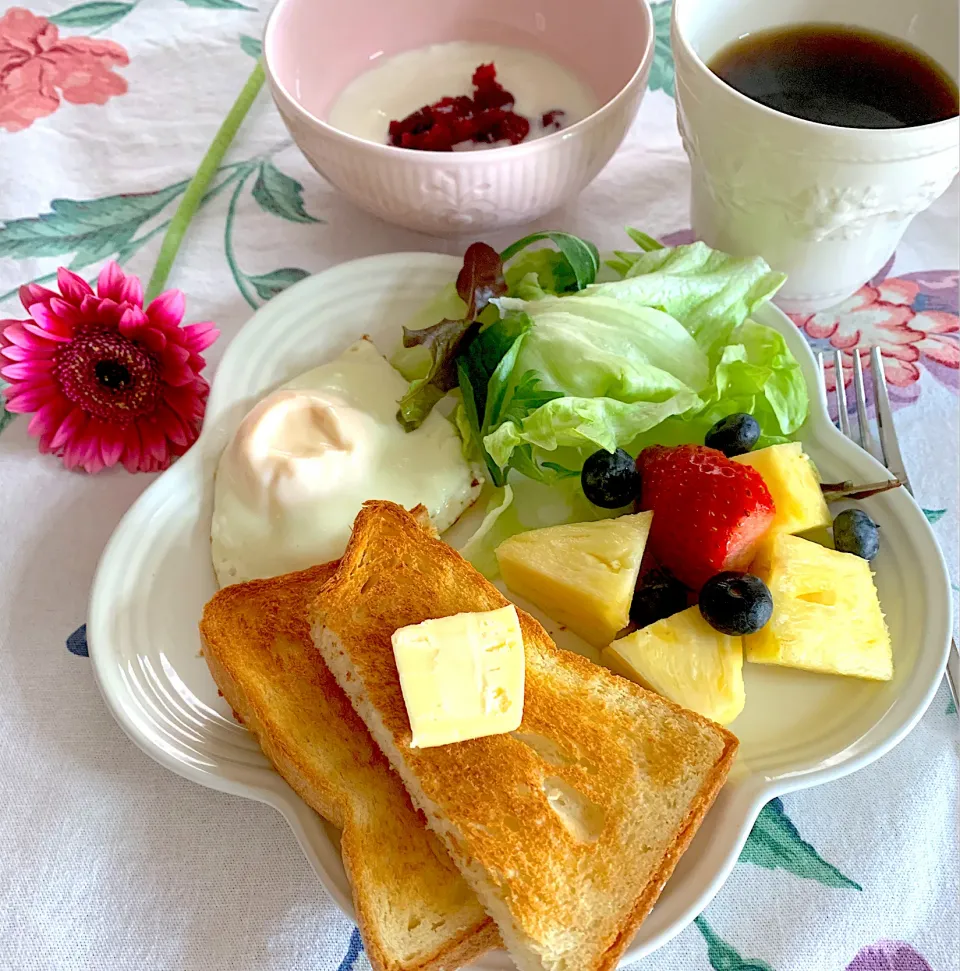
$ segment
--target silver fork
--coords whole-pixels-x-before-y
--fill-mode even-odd
[[[862,361],[859,352],[855,352],[853,359],[854,392],[857,417],[856,435],[852,431],[847,405],[847,392],[844,384],[841,351],[833,351],[836,396],[840,431],[858,444],[886,467],[913,496],[912,490],[897,438],[880,349],[875,345],[871,351],[871,366],[873,377],[873,395],[879,438],[875,437],[869,424]],[[955,703],[959,705],[958,688],[960,684],[960,653],[955,640],[952,640],[945,674]],[[826,388],[826,359],[823,352],[818,352],[818,360],[820,377],[825,396],[830,400]]]

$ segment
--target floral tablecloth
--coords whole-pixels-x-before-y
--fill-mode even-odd
[[[100,551],[121,515],[153,476],[115,469],[96,476],[67,472],[55,457],[40,455],[24,419],[0,411],[0,776],[0,968],[16,971],[111,968],[141,971],[347,971],[368,967],[356,932],[321,888],[280,817],[267,807],[193,786],[152,763],[120,732],[101,702],[87,659],[83,624],[90,581]],[[267,6],[255,0],[38,0],[33,9],[11,8],[0,15],[0,318],[23,317],[16,290],[26,281],[50,281],[57,265],[66,263],[91,280],[108,257],[146,278],[156,258],[160,237],[204,150],[254,65]],[[655,971],[956,971],[958,959],[958,721],[944,687],[919,725],[895,751],[856,776],[770,803],[763,812],[734,873],[707,911],[671,943],[635,967]],[[222,350],[255,308],[304,275],[354,257],[397,250],[463,248],[384,226],[341,200],[299,157],[266,95],[261,94],[206,197],[169,282],[188,294],[187,319],[216,321],[224,336],[207,354],[212,373]],[[903,442],[920,503],[937,531],[957,580],[958,307],[957,185],[916,221],[892,262],[842,307],[795,321],[816,348],[840,348],[848,365],[855,347],[879,343],[887,360]],[[667,3],[655,7],[659,35],[650,91],[624,148],[576,203],[542,222],[614,246],[625,223],[680,240],[687,220],[688,167],[675,129]]]

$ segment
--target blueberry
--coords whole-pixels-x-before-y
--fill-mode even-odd
[[[686,609],[688,604],[688,590],[668,572],[657,569],[647,571],[642,577],[635,591],[630,610],[631,621],[641,628]]]
[[[700,590],[699,607],[702,616],[714,629],[731,636],[737,636],[755,633],[764,627],[772,615],[773,601],[771,594],[765,583],[758,577],[749,573],[721,572],[710,578]]]
[[[633,459],[625,450],[618,448],[613,454],[605,450],[600,450],[591,455],[584,463],[581,474],[581,484],[585,497],[595,505],[608,509],[622,508],[635,500],[640,493],[640,477]]]
[[[839,513],[834,520],[833,526],[834,544],[836,550],[856,555],[869,561],[874,559],[879,550],[879,526],[865,513],[859,509],[849,509]]]
[[[734,413],[720,420],[707,432],[704,442],[706,446],[720,450],[728,457],[744,454],[752,450],[759,438],[761,430],[758,422],[753,416],[745,413]]]

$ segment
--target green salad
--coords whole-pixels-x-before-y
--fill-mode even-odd
[[[553,484],[579,476],[584,460],[597,450],[623,448],[634,455],[647,444],[702,443],[704,435],[721,417],[742,412],[755,416],[762,430],[758,448],[787,441],[808,416],[808,394],[800,369],[780,333],[751,319],[751,314],[774,295],[785,279],[761,259],[732,257],[698,242],[669,248],[637,230],[626,231],[638,250],[617,252],[604,263],[594,244],[560,232],[538,233],[519,240],[500,254],[482,242],[468,247],[458,279],[434,299],[404,331],[404,349],[393,362],[412,381],[397,416],[405,428],[416,428],[447,393],[460,392],[454,416],[469,456],[482,461],[494,486],[505,486],[512,471],[538,483]]]

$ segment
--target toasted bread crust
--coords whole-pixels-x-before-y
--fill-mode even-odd
[[[451,971],[501,943],[494,924],[483,912],[412,805],[409,797],[312,645],[305,609],[337,567],[333,562],[287,576],[235,585],[222,590],[207,604],[200,625],[205,658],[215,682],[237,716],[255,736],[277,771],[311,808],[342,830],[341,854],[352,889],[357,921],[370,962],[375,971]],[[446,891],[458,903],[443,931],[413,958],[405,953],[410,943],[387,940],[382,913],[421,893],[428,906],[440,907]],[[342,759],[318,760],[310,749],[325,742]]]
[[[715,765],[714,770],[691,807],[675,838],[666,851],[662,862],[637,900],[632,912],[625,920],[618,937],[597,965],[597,971],[615,971],[621,956],[652,909],[680,859],[688,847],[724,784],[735,760],[739,742],[737,738],[720,726],[716,727],[730,736],[722,754]]]
[[[312,608],[315,643],[466,877],[500,925],[501,933],[522,968],[562,967],[584,971],[605,971],[615,964],[651,907],[727,776],[738,744],[732,733],[576,655],[558,649],[535,619],[519,610],[526,655],[525,706],[520,731],[429,749],[414,749],[389,638],[397,627],[459,612],[497,609],[509,602],[449,546],[426,537],[403,508],[387,502],[367,502],[358,517],[346,553]]]

